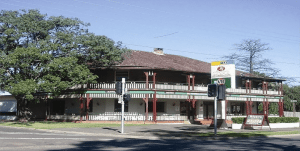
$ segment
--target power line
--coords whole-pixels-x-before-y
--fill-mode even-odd
[[[207,55],[211,55],[212,54],[199,53],[187,51],[178,50],[170,49],[164,49],[167,50],[182,52],[197,54]],[[65,11],[73,13],[78,13],[78,12],[63,10],[55,8],[51,8],[54,9],[62,11]],[[10,5],[19,6],[21,5],[17,5],[9,3],[0,2],[1,3],[7,4]],[[147,47],[149,46],[144,46],[132,44],[127,44],[129,45],[133,45],[143,47]],[[296,64],[295,63],[279,62],[278,63],[292,64]],[[43,0],[43,1],[53,3],[53,2]],[[96,17],[98,16],[90,15],[88,16]],[[176,33],[167,34],[169,35],[174,34],[179,32],[174,32]],[[74,0],[75,1],[81,2],[82,4],[82,1]],[[16,0],[14,1],[22,3],[21,1],[16,1]],[[221,56],[219,55],[212,55],[215,56]],[[151,48],[156,48],[154,47],[148,47]],[[78,7],[74,5],[73,7]],[[93,3],[88,3],[91,4],[95,4]],[[31,5],[35,5],[37,4],[33,4]],[[164,36],[160,36],[158,37],[162,37]],[[105,5],[100,5],[103,6]],[[163,35],[166,36],[168,35]],[[98,5],[97,3],[96,5]],[[110,8],[112,8],[111,6]],[[110,20],[112,20],[111,18]]]
[[[275,41],[288,42],[297,42],[297,43],[300,41],[293,41],[295,40],[289,41],[285,41],[288,40],[292,40],[290,39],[282,38],[271,36],[268,35],[267,37],[273,38],[277,39],[277,40]],[[106,7],[108,6],[96,4],[95,3],[87,2],[77,0],[73,0],[81,3],[89,4],[95,6],[102,6]],[[245,37],[245,35],[238,34],[234,33],[227,32],[224,30],[223,30],[219,32],[227,33],[239,36]],[[119,23],[119,20],[109,19],[105,18],[105,19],[114,21],[118,21]],[[43,1],[51,3],[53,3],[53,1],[49,1],[43,0]],[[241,31],[230,29],[228,30],[239,32]],[[74,13],[79,13],[77,12],[69,11],[67,12]],[[87,16],[98,17],[94,15],[93,15],[89,15]],[[255,35],[267,36],[266,35],[258,34]],[[154,28],[153,26],[149,27],[145,26],[145,27],[150,28]],[[57,10],[66,11],[66,10],[57,9]],[[123,10],[130,11],[132,10],[120,9]],[[199,27],[196,29],[194,30],[199,30],[200,27]],[[114,9],[114,7],[110,7],[108,8]],[[207,31],[207,29],[203,29],[201,30]],[[23,2],[20,1],[15,1],[21,3]],[[74,5],[73,5],[73,7],[78,7]],[[132,25],[132,22],[128,22],[126,23],[131,23]],[[251,34],[255,34],[256,33],[249,33]],[[184,28],[180,27],[182,28],[180,29],[186,29]],[[251,37],[247,35],[246,37]],[[123,21],[121,22],[125,22],[127,21]],[[281,39],[283,40],[278,40],[279,39]],[[100,18],[103,19],[103,18],[104,17]],[[35,5],[37,4],[32,4]],[[196,34],[191,34],[194,35]],[[68,6],[70,6],[69,4]],[[54,9],[56,9],[55,7]],[[190,27],[189,29],[191,29]],[[225,27],[224,29],[226,29]]]
[[[282,40],[278,40],[276,41],[287,42],[293,42],[291,43],[295,42],[299,43],[300,41],[296,40],[290,39],[279,37],[267,35],[254,33],[252,32],[253,33],[247,32],[251,34],[263,36],[277,39],[281,39]],[[114,7],[110,7],[103,5],[99,5],[101,4],[94,3],[83,1],[78,0],[74,0],[72,1],[76,1],[80,3],[89,4],[95,6],[101,6],[111,8],[111,9],[115,9]],[[228,28],[224,28],[224,29],[233,31],[242,33],[241,32],[240,30],[236,30]],[[106,0],[106,1],[111,2],[122,4],[126,4],[127,3],[122,3],[110,0]],[[134,5],[127,4],[128,6],[132,6],[141,8],[145,9],[145,7],[142,7]],[[119,10],[135,12],[135,11],[124,9],[119,9]],[[179,16],[185,17],[189,17],[191,16],[180,15]],[[242,36],[245,37],[245,35],[235,34],[234,35]],[[165,11],[161,11],[163,12],[171,14],[175,14],[174,13],[170,13]],[[200,27],[196,27],[198,28],[194,30],[199,30]],[[154,9],[146,8],[150,10],[156,10]],[[50,1],[43,0],[43,1],[48,2],[50,2]],[[207,31],[207,29],[202,29],[205,31]],[[224,33],[224,30],[220,31]],[[146,14],[144,13],[138,13],[141,14]],[[212,26],[213,26],[213,24],[209,25]],[[153,28],[153,26],[149,27],[152,28]],[[196,18],[192,17],[190,18],[194,18],[194,19]],[[133,22],[129,22],[127,23],[131,23]],[[181,29],[185,29],[183,28],[181,27]],[[177,13],[176,15],[178,16]],[[246,31],[241,31],[244,32]],[[111,18],[110,20],[112,20]],[[189,29],[191,29],[190,27]],[[230,34],[232,34],[231,32]],[[51,2],[52,3],[52,0]]]
[[[195,54],[207,55],[212,56],[218,56],[223,57],[222,55],[212,54],[203,53],[188,51],[180,50],[172,49],[164,48],[164,50],[167,50],[181,52]],[[125,43],[122,44],[135,46],[142,47],[151,48],[155,48],[157,47],[149,46],[140,45]],[[280,62],[276,61],[275,63],[291,64],[294,65],[300,65],[300,62],[299,64],[295,63],[284,62]],[[211,58],[209,59],[213,59],[215,58]]]
[[[154,11],[158,12],[156,11],[159,11],[160,12],[169,14],[183,17],[187,17],[195,19],[199,19],[194,17],[193,17],[180,14],[171,13],[166,11],[159,10],[145,7],[137,6],[139,5],[134,5],[122,2],[120,2],[112,0],[104,0],[106,1],[115,3],[125,5],[139,8],[146,9]],[[265,31],[261,30],[258,31],[273,33],[282,35],[291,36],[298,38],[300,38],[300,36],[286,34],[274,32]],[[280,37],[275,37],[278,38]],[[256,28],[255,30],[257,30]]]
[[[173,33],[172,33],[160,36],[155,37],[153,38],[158,38],[168,36],[178,33],[179,32],[175,32]]]

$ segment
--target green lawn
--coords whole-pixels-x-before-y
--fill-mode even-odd
[[[111,124],[93,123],[81,123],[63,122],[56,122],[49,121],[45,122],[29,122],[25,123],[17,122],[0,122],[0,126],[4,126],[23,127],[27,128],[44,129],[48,129],[65,128],[83,128],[102,127],[118,127],[122,125],[120,124]],[[124,126],[142,126],[147,124],[124,124]]]

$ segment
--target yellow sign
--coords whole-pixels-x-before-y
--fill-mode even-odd
[[[223,65],[227,64],[227,61],[214,61],[216,62],[211,62],[211,66]]]

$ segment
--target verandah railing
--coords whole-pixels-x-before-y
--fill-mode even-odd
[[[155,89],[158,90],[176,90],[187,91],[188,89],[188,84],[186,83],[179,83],[161,82],[157,82],[155,85]],[[102,82],[104,83],[89,84],[85,84],[77,85],[71,88],[72,89],[80,89],[78,88],[87,89],[115,89],[115,83],[106,83]],[[129,89],[134,89],[141,90],[146,89],[146,84],[143,80],[143,82],[135,81],[127,81],[126,84],[126,88]],[[207,85],[205,84],[195,84],[194,89],[194,90],[199,91],[207,91]],[[246,93],[246,89],[242,88],[240,88],[234,89],[230,88],[225,90],[228,92],[233,93]],[[263,90],[261,90],[253,88],[251,91],[252,94],[263,94]],[[267,94],[271,94],[276,95],[278,94],[278,91],[274,90],[269,90],[268,89]],[[149,82],[148,86],[149,90],[153,88],[153,84]],[[190,86],[190,90],[192,90],[192,83]]]

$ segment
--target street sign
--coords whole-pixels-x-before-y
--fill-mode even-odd
[[[224,85],[225,83],[225,79],[221,78],[220,77],[217,81],[217,84],[220,85]]]
[[[118,99],[118,103],[121,104],[122,103],[122,99],[121,95]]]
[[[290,100],[290,102],[297,102],[297,100]]]

